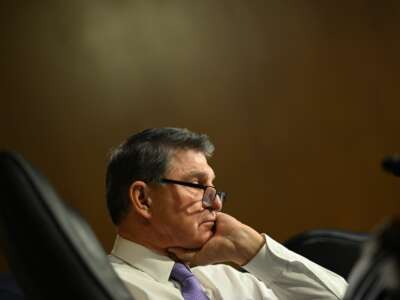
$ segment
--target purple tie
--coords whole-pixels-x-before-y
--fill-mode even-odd
[[[184,300],[210,300],[204,293],[198,280],[185,264],[176,262],[173,268],[171,273],[170,278],[178,282],[181,286],[181,290]]]

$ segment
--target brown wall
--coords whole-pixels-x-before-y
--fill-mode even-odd
[[[47,176],[62,196],[86,218],[107,250],[111,247],[114,232],[105,210],[103,181],[108,150],[130,134],[148,127],[177,126],[208,133],[218,147],[211,162],[217,173],[217,185],[230,193],[230,200],[225,209],[244,222],[281,240],[309,228],[331,227],[367,231],[386,217],[400,211],[400,180],[382,173],[379,165],[383,155],[400,151],[400,75],[400,1],[164,1],[142,0],[133,1],[44,1],[21,4],[16,1],[1,10],[2,25],[1,70],[0,147],[19,151]],[[5,269],[5,263],[0,261],[0,270]]]

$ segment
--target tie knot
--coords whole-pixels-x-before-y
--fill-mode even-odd
[[[193,275],[193,274],[185,264],[178,262],[176,262],[173,267],[170,277],[171,278],[181,283],[182,283],[187,279],[195,275]]]

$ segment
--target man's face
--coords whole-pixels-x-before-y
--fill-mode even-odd
[[[212,209],[205,209],[202,204],[202,199],[204,190],[175,184],[158,184],[151,189],[150,195],[152,203],[151,207],[152,215],[150,221],[162,248],[174,247],[193,248],[200,248],[213,234],[213,227],[215,222],[216,212]],[[165,178],[182,181],[207,185],[213,185],[213,181],[215,177],[213,170],[208,164],[206,158],[203,153],[192,150],[178,150],[171,156]],[[220,209],[221,205],[219,201],[215,201],[214,209]]]

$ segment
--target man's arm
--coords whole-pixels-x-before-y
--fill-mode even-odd
[[[289,250],[266,235],[266,244],[248,264],[242,267],[268,285],[280,299],[343,299],[347,287],[347,283],[342,277],[305,258]]]
[[[280,299],[341,299],[347,286],[346,282],[339,276],[287,249],[267,236],[259,233],[255,230],[224,213],[218,213],[214,236],[204,244],[201,249],[190,249],[174,248],[168,249],[180,259],[193,265],[204,265],[230,261],[246,269],[272,289]]]

